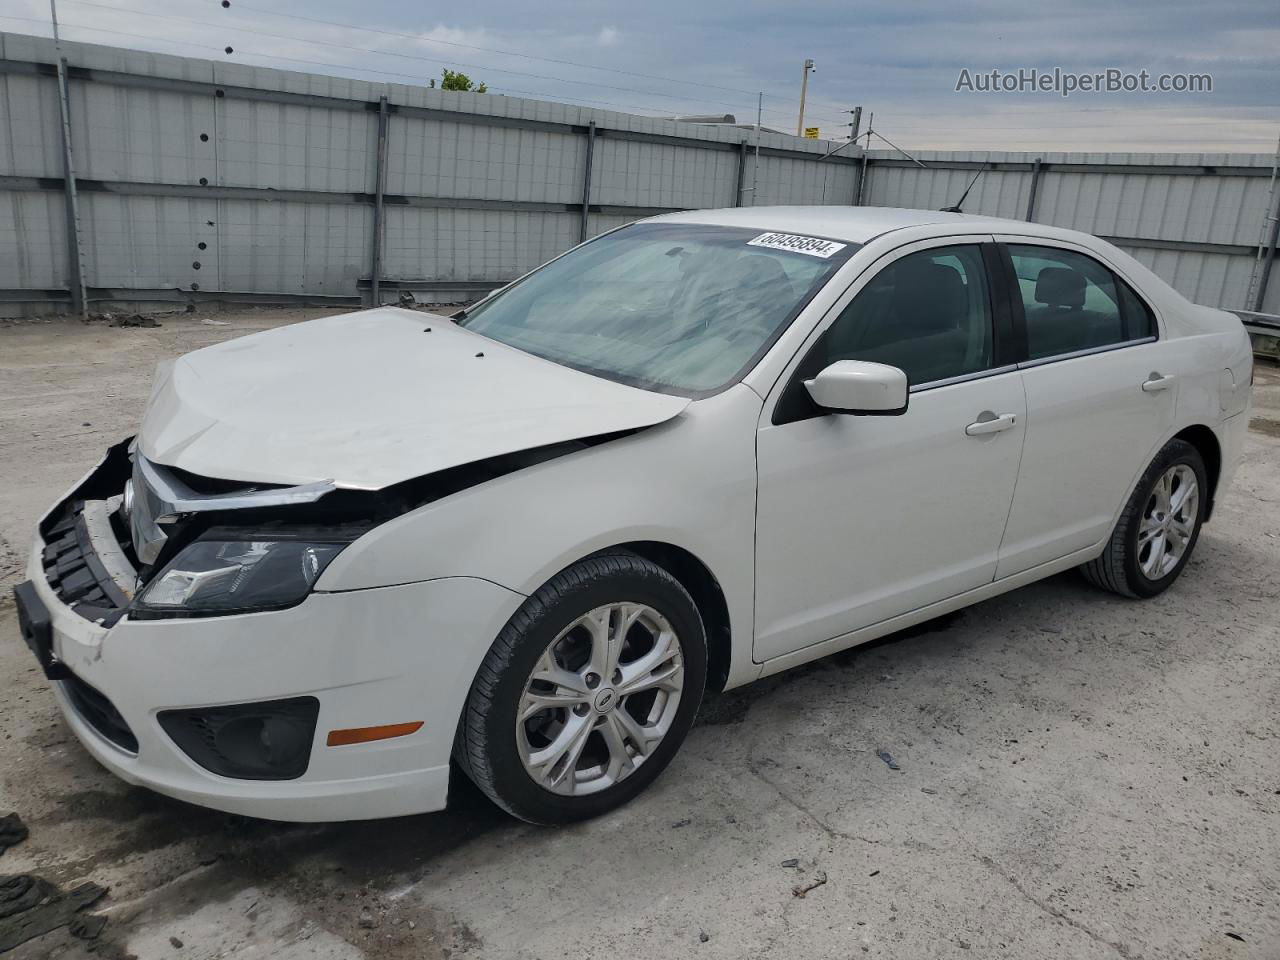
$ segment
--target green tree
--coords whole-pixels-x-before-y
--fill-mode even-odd
[[[487,85],[483,82],[475,83],[466,75],[460,72],[456,72],[445,68],[443,72],[443,79],[440,84],[440,89],[468,92],[487,93]]]

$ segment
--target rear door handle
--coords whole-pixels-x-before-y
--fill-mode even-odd
[[[1173,376],[1164,376],[1157,372],[1152,372],[1147,380],[1142,383],[1141,387],[1144,392],[1153,393],[1168,389],[1173,386],[1175,379]]]
[[[985,411],[978,416],[978,420],[966,426],[965,433],[969,436],[979,436],[997,433],[1010,429],[1016,425],[1016,414],[1008,413],[997,416],[992,411]]]

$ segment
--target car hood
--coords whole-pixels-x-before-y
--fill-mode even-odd
[[[300,323],[218,344],[184,356],[159,372],[139,436],[140,451],[150,460],[203,476],[255,483],[298,484],[328,479],[345,488],[372,489],[492,457],[552,444],[654,425],[679,415],[689,399],[632,388],[535,357],[459,327],[445,317],[394,308],[379,308]]]

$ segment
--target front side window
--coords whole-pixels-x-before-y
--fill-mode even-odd
[[[1131,288],[1100,263],[1085,255],[1057,248],[1028,245],[1008,245],[1008,250],[1017,280],[1025,317],[1028,359],[1035,360],[1123,343],[1154,335],[1154,321],[1149,309]]]
[[[468,329],[545,359],[645,389],[694,394],[717,389],[739,377],[857,248],[856,244],[744,228],[672,223],[636,224],[599,238],[559,258],[471,310],[460,322]]]
[[[819,348],[825,352],[823,366],[839,360],[852,359],[889,364],[905,371],[911,384],[917,385],[978,372],[992,367],[993,344],[991,304],[980,246],[971,244],[933,248],[906,255],[879,271],[846,307],[827,332]]]

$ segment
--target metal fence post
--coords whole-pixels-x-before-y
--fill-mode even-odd
[[[1042,158],[1038,157],[1033,161],[1031,173],[1031,179],[1026,210],[1024,219],[1028,222],[1033,220],[1037,198],[1038,187],[1040,181],[1042,162]]]
[[[1280,240],[1280,199],[1278,199],[1271,218],[1272,222],[1267,248],[1261,271],[1252,309],[1256,312],[1263,312],[1263,309],[1273,265],[1277,254],[1277,245]]]
[[[743,195],[745,188],[745,171],[748,152],[748,142],[745,138],[740,141],[739,149],[734,206],[740,208],[743,204]]]
[[[62,53],[55,0],[49,0],[56,56],[64,174],[65,208],[67,222],[69,274],[68,280],[72,309],[87,320],[87,301],[84,278],[77,185],[74,167],[67,78],[67,63]]]
[[[375,176],[373,227],[371,263],[371,294],[372,306],[376,307],[381,305],[380,290],[380,281],[382,270],[384,219],[384,198],[388,127],[389,121],[389,99],[384,95],[379,99],[377,152]]]
[[[589,121],[586,136],[586,147],[579,238],[580,243],[587,239],[588,231],[588,218],[590,202],[593,157],[596,134],[596,121]]]

